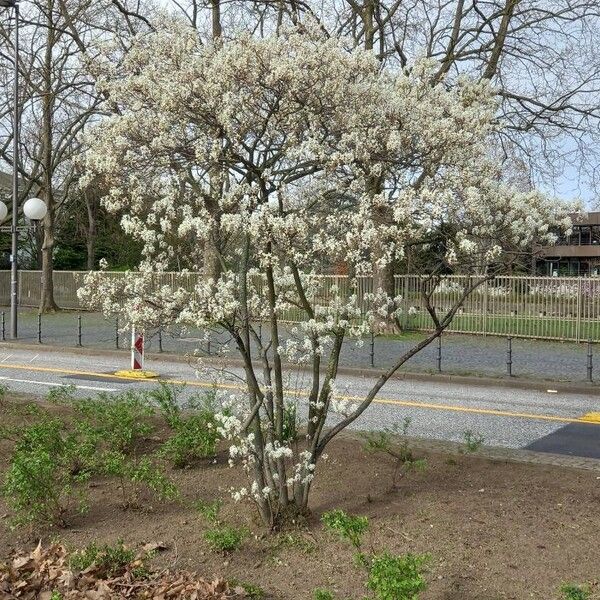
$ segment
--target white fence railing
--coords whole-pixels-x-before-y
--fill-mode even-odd
[[[455,317],[449,331],[463,333],[580,341],[590,339],[600,342],[600,278],[564,278],[517,276],[499,276],[474,291]],[[402,311],[401,322],[404,328],[416,330],[430,330],[433,322],[424,307],[420,292],[420,275],[396,275],[396,293],[402,297],[401,305]],[[56,303],[65,309],[85,310],[78,301],[76,292],[85,273],[56,271],[54,275],[54,291]],[[445,277],[433,295],[433,303],[440,312],[450,308],[469,281],[469,277],[457,275]],[[36,307],[39,303],[42,274],[38,271],[20,271],[18,292],[19,304],[24,307]],[[201,274],[164,273],[157,276],[157,284],[177,287],[181,286],[191,290]],[[328,302],[334,285],[342,294],[348,286],[348,279],[342,276],[324,276],[316,302]],[[8,305],[10,296],[10,272],[0,270],[0,305]],[[372,279],[363,277],[359,282],[359,297],[372,291]],[[302,318],[300,311],[290,310],[282,318],[288,321],[297,321]],[[123,273],[109,272],[106,277],[122,277]]]

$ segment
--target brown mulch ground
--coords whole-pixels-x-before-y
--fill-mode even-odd
[[[240,485],[241,472],[229,468],[224,453],[213,463],[207,462],[190,469],[168,471],[186,499],[224,499],[223,519],[247,527],[253,534],[239,551],[227,557],[210,552],[202,536],[206,524],[194,510],[177,503],[151,503],[142,510],[124,510],[120,505],[121,495],[116,481],[95,481],[90,487],[90,512],[72,516],[68,528],[33,532],[9,530],[7,509],[0,499],[0,545],[3,557],[18,549],[32,550],[40,537],[46,544],[58,540],[70,547],[82,547],[91,542],[115,542],[118,538],[135,547],[161,540],[169,548],[152,560],[156,568],[187,569],[199,572],[210,581],[216,576],[259,585],[269,597],[285,600],[311,599],[314,587],[329,587],[343,599],[361,599],[366,596],[364,572],[352,561],[353,550],[324,533],[318,519],[322,512],[336,507],[369,517],[371,525],[366,544],[378,551],[430,553],[432,557],[427,574],[429,585],[423,600],[560,599],[558,589],[562,582],[589,583],[597,598],[600,587],[600,479],[598,473],[565,468],[492,461],[472,455],[451,456],[425,452],[427,471],[408,474],[397,489],[391,489],[392,462],[387,457],[365,452],[357,439],[347,438],[334,441],[315,481],[312,502],[313,517],[304,525],[274,536],[263,533],[251,508],[231,502],[227,489]],[[10,444],[0,441],[0,471],[5,471]]]

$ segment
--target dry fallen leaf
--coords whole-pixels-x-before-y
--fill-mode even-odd
[[[185,598],[193,600],[236,600],[248,597],[241,588],[231,590],[225,581],[221,579],[206,580],[189,571],[173,571],[147,572],[143,577],[139,577],[139,566],[143,564],[142,558],[151,550],[166,549],[166,545],[160,542],[154,542],[144,545],[142,554],[124,568],[123,572],[117,576],[103,579],[101,571],[93,565],[81,573],[73,573],[68,566],[68,555],[66,550],[61,544],[43,548],[40,543],[32,553],[16,553],[4,564],[0,565],[0,597],[22,600],[50,600],[53,591],[60,592],[65,600],[124,600],[144,598],[156,600],[167,600]]]

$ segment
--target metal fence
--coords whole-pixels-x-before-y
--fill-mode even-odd
[[[582,278],[511,276],[499,276],[478,288],[468,298],[456,315],[448,331],[485,335],[496,335],[544,339],[580,341],[587,340],[600,341],[600,279]],[[401,324],[406,329],[426,331],[432,329],[432,321],[424,306],[420,291],[422,277],[413,275],[396,275],[396,294],[401,297]],[[78,302],[76,290],[82,284],[84,273],[57,271],[54,275],[54,293],[57,304],[65,309],[86,310]],[[469,283],[469,276],[449,276],[444,278],[433,293],[432,301],[439,313],[448,310]],[[20,271],[18,292],[19,304],[24,307],[36,307],[39,303],[42,274],[38,271]],[[348,278],[341,276],[322,276],[315,303],[327,303],[336,293],[349,294]],[[192,291],[201,274],[164,273],[156,276],[157,285],[170,285],[174,288],[181,286]],[[10,290],[10,272],[0,270],[0,304],[8,305]],[[363,277],[359,282],[359,300],[372,290],[372,279]],[[291,308],[281,315],[283,320],[294,322],[302,318],[301,311]],[[124,273],[110,272],[107,277],[122,277]]]

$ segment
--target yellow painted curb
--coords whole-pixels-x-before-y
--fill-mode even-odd
[[[591,412],[584,415],[579,419],[587,422],[600,423],[600,412]]]
[[[119,370],[113,374],[120,377],[124,377],[138,379],[150,379],[158,377],[158,373],[152,371],[144,370]]]

